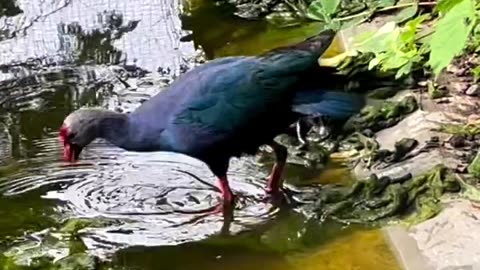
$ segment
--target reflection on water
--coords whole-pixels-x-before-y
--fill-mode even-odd
[[[205,0],[192,0],[186,2],[185,7],[186,14],[182,17],[182,27],[193,32],[183,39],[193,40],[196,46],[202,46],[205,52],[206,57],[212,58],[235,55],[254,55],[260,53],[278,46],[282,46],[296,42],[306,37],[317,33],[321,28],[321,24],[317,23],[311,23],[292,27],[280,28],[268,23],[267,21],[247,20],[241,19],[233,15],[234,7],[229,5],[221,5],[215,4],[215,1]],[[215,21],[222,22],[215,25],[215,29],[212,31],[212,15],[214,14]]]
[[[113,259],[117,265],[130,269],[157,269],[160,264],[164,269],[181,270],[195,269],[202,270],[219,270],[224,269],[247,270],[260,268],[266,270],[316,270],[320,269],[333,270],[358,269],[393,270],[399,269],[394,256],[391,253],[381,233],[375,230],[355,230],[321,227],[331,233],[335,234],[325,239],[325,245],[319,245],[323,239],[313,239],[316,235],[306,235],[305,230],[291,231],[303,236],[297,238],[291,236],[289,240],[283,235],[281,230],[270,230],[277,235],[270,235],[257,228],[257,232],[244,236],[238,236],[227,239],[228,245],[215,238],[203,241],[186,243],[176,246],[151,248],[135,247],[125,249],[117,253]],[[297,248],[309,240],[318,244],[301,251]],[[311,228],[318,233],[320,228]],[[187,261],[184,256],[188,256]]]
[[[50,0],[19,0],[17,11],[0,18],[0,191],[3,195],[0,199],[0,244],[11,244],[9,237],[19,237],[25,232],[39,231],[67,217],[102,217],[117,221],[110,226],[88,230],[85,236],[87,246],[98,253],[111,252],[120,247],[139,246],[162,246],[157,248],[145,248],[138,252],[138,247],[129,248],[116,256],[117,264],[135,267],[142,264],[145,269],[156,269],[159,258],[167,269],[245,269],[260,265],[268,269],[295,269],[285,255],[289,252],[313,249],[334,239],[339,234],[352,234],[351,230],[314,226],[302,215],[287,209],[280,210],[263,201],[266,171],[256,166],[252,159],[232,160],[229,176],[232,188],[240,197],[232,217],[204,214],[219,204],[220,193],[214,185],[214,176],[202,162],[181,155],[168,153],[137,153],[124,151],[99,140],[85,149],[80,162],[74,166],[66,164],[61,160],[61,151],[58,139],[58,128],[68,113],[82,106],[97,106],[129,113],[185,71],[197,64],[196,46],[204,47],[207,58],[243,53],[251,54],[298,38],[316,32],[315,26],[280,30],[261,22],[244,22],[231,17],[227,8],[208,5],[202,0],[182,5],[188,16],[180,16],[181,2],[174,0]],[[303,178],[301,168],[289,172],[289,177]],[[389,269],[367,264],[362,269]],[[212,20],[221,21],[216,29],[212,29]],[[364,248],[377,249],[366,242]],[[316,179],[310,171],[307,178]]]

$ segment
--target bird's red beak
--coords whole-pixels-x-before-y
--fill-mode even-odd
[[[59,134],[60,140],[63,144],[63,158],[64,160],[69,162],[73,162],[77,161],[79,156],[82,149],[76,145],[71,143],[69,140],[69,131],[67,127],[63,126],[60,129]]]

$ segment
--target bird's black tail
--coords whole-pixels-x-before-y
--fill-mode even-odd
[[[312,68],[318,65],[318,60],[329,47],[335,37],[336,32],[332,30],[325,30],[317,35],[310,37],[303,41],[293,45],[281,47],[271,50],[259,56],[263,63],[265,63],[268,68],[269,75],[274,76],[281,76],[285,75],[296,74],[307,71]]]

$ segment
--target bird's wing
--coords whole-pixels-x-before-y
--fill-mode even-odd
[[[261,117],[280,103],[284,102],[281,89],[277,91],[271,91],[264,89],[258,79],[256,72],[258,69],[258,61],[253,58],[240,58],[234,62],[230,62],[219,68],[213,68],[206,71],[192,80],[185,79],[182,87],[189,90],[190,96],[181,106],[182,107],[174,117],[175,124],[199,127],[227,136],[231,135],[250,126]]]

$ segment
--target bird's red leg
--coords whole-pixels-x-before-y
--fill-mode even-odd
[[[267,193],[272,193],[270,194],[278,193],[283,183],[283,179],[282,178],[287,158],[287,153],[288,155],[287,149],[283,146],[275,142],[273,142],[268,145],[273,149],[275,154],[276,160],[271,173],[268,177],[267,187],[266,189]]]
[[[217,178],[217,186],[220,190],[222,194],[223,201],[223,205],[233,204],[234,197],[229,185],[227,177],[227,174],[229,162],[229,158],[220,158],[215,156],[211,159],[205,161],[208,166],[213,173]]]
[[[224,204],[231,204],[233,201],[233,197],[234,199],[233,193],[230,188],[229,185],[228,181],[226,176],[222,176],[218,178],[218,187],[220,188],[222,195]]]

